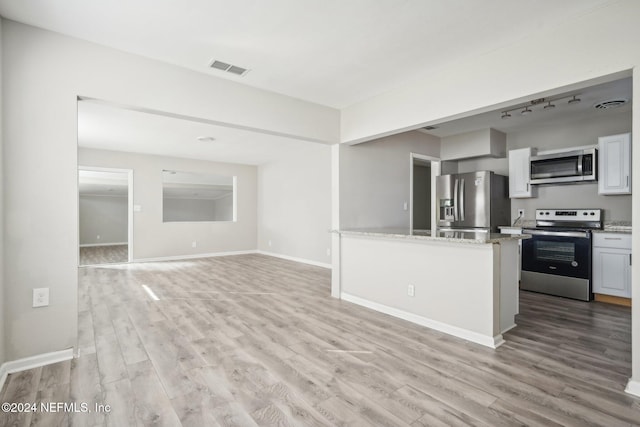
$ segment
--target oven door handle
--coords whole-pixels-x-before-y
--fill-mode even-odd
[[[570,237],[585,238],[589,238],[589,232],[565,232],[547,231],[527,229],[523,229],[523,234],[535,235],[552,236]]]

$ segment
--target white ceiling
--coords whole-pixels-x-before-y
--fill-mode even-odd
[[[83,196],[93,195],[98,196],[118,196],[123,197],[128,195],[128,176],[126,172],[113,172],[86,170],[79,170],[79,194]]]
[[[439,67],[490,51],[566,23],[596,9],[610,0],[328,0],[241,0],[233,2],[214,0],[190,0],[178,2],[150,0],[113,0],[106,2],[79,0],[0,0],[0,14],[4,17],[252,86],[338,108],[350,105],[391,89]],[[82,101],[79,105],[79,146],[86,147],[233,163],[260,165],[280,158],[312,143],[289,138],[116,107],[105,103]],[[537,111],[522,118],[514,111],[510,120],[502,120],[498,111],[438,124],[438,129],[427,132],[439,137],[489,127],[508,132],[523,127],[576,118],[581,115],[611,114],[615,111],[596,111],[591,108],[594,102],[620,96],[631,98],[631,80],[578,91],[583,103],[568,108],[565,100],[552,111]],[[251,71],[242,77],[207,68],[213,58],[247,68]],[[197,136],[214,136],[214,142],[196,141]]]
[[[82,147],[139,153],[231,163],[258,165],[273,161],[315,143],[289,138],[171,117],[147,112],[124,109],[104,103],[81,100],[78,104],[78,144]],[[196,139],[200,136],[210,136],[216,140],[203,142]]]
[[[611,0],[324,0],[246,0],[232,1],[210,0],[165,1],[151,0],[121,0],[99,1],[75,0],[0,0],[0,14],[7,18],[223,78],[332,107],[341,108],[364,100],[417,78],[430,70],[495,50],[532,35],[562,25],[596,9]],[[249,69],[250,73],[242,77],[207,68],[213,58]]]
[[[184,199],[206,199],[213,200],[232,195],[234,186],[234,177],[228,176],[169,170],[163,170],[163,198]]]
[[[549,103],[545,102],[532,106],[530,101],[513,105],[507,109],[522,107],[510,112],[511,117],[503,119],[502,114],[505,109],[488,112],[446,122],[434,124],[437,128],[433,130],[420,130],[426,133],[440,137],[443,137],[485,128],[493,128],[508,133],[531,127],[591,118],[595,120],[605,115],[629,112],[632,108],[632,79],[631,77],[567,92],[560,92],[544,99],[548,101],[557,100],[552,102],[555,108],[542,108]],[[615,99],[627,99],[628,103],[615,108],[605,109],[595,109],[594,105],[601,102]],[[532,112],[521,116],[521,109],[528,104]],[[578,103],[568,103],[574,94],[581,101]]]

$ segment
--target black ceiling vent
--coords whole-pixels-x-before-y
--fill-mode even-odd
[[[620,98],[619,99],[615,99],[603,101],[599,102],[594,105],[594,108],[599,109],[607,109],[619,107],[628,103],[628,99]]]
[[[429,130],[433,130],[439,128],[436,126],[426,126],[422,129]]]
[[[224,61],[213,60],[210,65],[210,68],[230,73],[236,75],[240,76],[244,76],[249,70],[245,68],[223,62]]]

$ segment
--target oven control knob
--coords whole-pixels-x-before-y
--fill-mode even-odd
[[[593,216],[596,214],[593,212],[592,212],[589,214]]]
[[[577,267],[578,265],[579,264],[575,261],[572,261],[571,264],[573,267]]]
[[[586,212],[584,212],[583,215],[588,215],[588,213]]]

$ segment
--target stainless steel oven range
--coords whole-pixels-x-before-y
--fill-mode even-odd
[[[592,253],[591,244],[592,230],[602,228],[602,211],[598,209],[537,209],[536,214],[536,227],[523,229],[523,234],[529,234],[533,238],[522,241],[522,258],[521,289],[587,301],[592,300]]]

